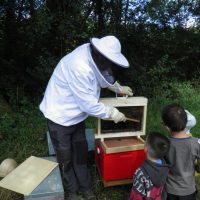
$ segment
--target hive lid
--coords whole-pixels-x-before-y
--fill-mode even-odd
[[[10,173],[4,178],[0,181],[0,186],[9,190],[26,195],[28,195],[43,181],[58,164],[58,163],[46,160],[46,159],[39,158],[34,156],[31,156],[27,159]]]

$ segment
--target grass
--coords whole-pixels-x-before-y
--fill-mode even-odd
[[[172,89],[169,91],[163,91],[163,96],[157,97],[158,98],[149,99],[148,105],[147,124],[147,133],[150,131],[155,130],[159,130],[164,133],[168,134],[166,130],[163,126],[161,122],[161,117],[160,117],[162,109],[164,106],[172,103],[176,103],[182,106],[190,112],[196,117],[197,121],[197,123],[195,127],[191,129],[191,133],[196,137],[200,137],[200,131],[199,133],[200,127],[200,123],[198,123],[198,119],[200,119],[200,86],[196,87],[191,84],[191,83],[186,82],[184,83],[173,83],[171,86]],[[166,96],[167,93],[167,98]]]
[[[22,163],[25,159],[32,155],[40,157],[41,156],[48,156],[48,151],[46,137],[46,123],[43,117],[39,111],[38,108],[31,105],[24,105],[19,109],[17,108],[13,109],[17,112],[4,112],[4,110],[0,110],[1,115],[0,116],[0,135],[2,136],[0,140],[0,162],[7,158],[12,158],[16,160],[18,164]],[[0,188],[0,200],[15,200],[22,199],[23,196],[13,192]],[[10,108],[7,109],[11,110]]]
[[[9,108],[11,107],[0,97],[0,137],[0,158],[0,162],[7,158],[14,158],[19,163],[23,162],[27,158],[32,155],[40,157],[48,156],[48,150],[46,136],[47,127],[46,126],[46,121],[40,112],[37,106],[34,106],[25,101],[20,107]],[[146,132],[155,131],[159,131],[165,134],[168,134],[164,127],[162,126],[160,116],[161,111],[164,106],[170,103],[179,103],[192,113],[197,118],[197,125],[191,130],[193,136],[200,137],[200,124],[198,121],[200,118],[200,86],[196,87],[189,83],[172,83],[170,91],[163,91],[163,95],[149,100],[148,104],[147,123]],[[94,161],[94,153],[90,151],[89,168],[92,176],[93,186],[96,195],[99,200],[123,200],[127,199],[132,185],[117,186],[104,188]],[[22,200],[23,196],[13,192],[0,188],[0,200]],[[87,128],[95,128],[94,118],[88,118],[87,123]],[[200,191],[200,175],[196,179],[196,181],[198,190]],[[200,194],[198,194],[197,200],[200,200]]]

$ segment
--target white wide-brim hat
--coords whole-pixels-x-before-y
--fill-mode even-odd
[[[100,39],[96,38],[91,38],[90,42],[99,52],[100,53],[108,59],[114,63],[122,67],[127,68],[129,67],[129,63],[127,59],[125,57],[121,52],[121,45],[118,39],[114,36],[110,35],[111,36],[106,36]]]

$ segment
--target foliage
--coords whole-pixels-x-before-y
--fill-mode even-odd
[[[200,137],[200,131],[199,133],[200,125],[197,120],[200,119],[200,91],[199,84],[197,87],[195,83],[187,82],[173,82],[169,84],[171,86],[167,89],[162,91],[163,94],[150,99],[149,100],[148,112],[147,123],[147,132],[154,130],[161,130],[165,133],[167,132],[166,131],[162,125],[160,116],[162,108],[166,105],[168,104],[175,103],[179,104],[189,111],[196,117],[197,121],[197,125],[193,128],[191,129],[191,133],[196,137]]]
[[[3,96],[8,99],[12,96],[7,91],[16,95],[18,90],[21,96],[31,96],[34,100],[40,97],[45,88],[51,74],[59,59],[79,45],[85,42],[88,42],[90,37],[95,36],[101,37],[106,34],[113,34],[120,38],[122,45],[122,51],[127,57],[130,63],[131,67],[127,72],[122,72],[126,78],[125,80],[120,71],[117,74],[121,83],[125,82],[135,88],[136,94],[145,93],[151,97],[152,89],[156,85],[160,75],[160,79],[166,76],[161,84],[166,84],[167,78],[171,80],[171,78],[190,80],[195,74],[199,77],[199,60],[200,50],[199,45],[200,41],[199,22],[199,6],[198,1],[150,1],[146,0],[138,1],[82,1],[55,1],[49,0],[45,1],[37,0],[14,0],[10,1],[4,1],[0,6],[0,66],[0,90]],[[195,22],[188,27],[184,24],[191,18]]]
[[[31,103],[27,98],[20,101],[18,106],[15,106],[6,110],[0,110],[0,132],[3,136],[0,140],[0,152],[2,152],[0,156],[0,161],[8,157],[13,158],[19,163],[23,162],[28,157],[32,155],[42,157],[48,155],[46,132],[47,129],[45,120],[35,104]],[[181,82],[173,81],[169,83],[170,87],[164,90],[156,96],[149,98],[148,106],[147,125],[147,134],[151,131],[159,131],[167,135],[168,133],[161,123],[160,114],[163,107],[164,106],[170,103],[178,103],[190,111],[197,119],[197,125],[191,130],[193,136],[200,137],[199,128],[200,130],[200,124],[198,123],[198,119],[200,119],[200,94],[199,79],[194,82]],[[131,185],[104,188],[99,173],[95,164],[93,152],[89,152],[89,164],[93,182],[93,188],[98,199],[106,199],[110,200],[113,199],[117,200],[123,199],[127,199],[131,188]],[[10,191],[4,189],[0,189],[0,199],[11,200],[23,199],[22,196]],[[87,128],[96,128],[95,118],[88,118],[87,123],[86,121]],[[200,189],[200,176],[196,177],[197,184],[197,188]],[[0,101],[5,105],[4,101],[1,96]],[[200,199],[199,195],[197,199]]]
[[[48,155],[46,132],[47,129],[45,120],[35,104],[31,103],[27,98],[20,101],[18,106],[16,105],[6,110],[0,110],[0,132],[3,136],[0,140],[0,152],[2,152],[0,156],[0,161],[8,157],[13,158],[19,163],[23,162],[28,157],[32,155],[42,157]],[[148,106],[147,125],[147,134],[151,131],[159,131],[167,135],[168,133],[161,123],[160,113],[163,107],[164,106],[170,103],[178,103],[190,111],[197,119],[197,125],[191,130],[193,136],[200,137],[199,128],[200,130],[200,124],[198,123],[198,119],[200,119],[200,94],[199,79],[194,82],[183,82],[171,81],[168,88],[167,88],[152,98],[149,98]],[[107,200],[116,199],[114,200],[123,199],[127,199],[130,191],[131,185],[114,187],[104,188],[102,184],[101,178],[95,164],[93,152],[90,152],[89,163],[93,181],[93,188],[99,200],[100,199],[109,199]],[[22,199],[21,196],[3,189],[0,189],[0,198],[6,200]],[[96,128],[95,118],[88,118],[87,123],[86,121],[87,128]],[[5,105],[4,101],[1,96],[0,101]],[[197,183],[200,183],[199,177],[197,177]],[[196,185],[199,189],[200,184]]]
[[[16,160],[19,164],[27,158],[32,155],[40,157],[41,156],[47,156],[47,151],[46,130],[46,124],[44,119],[39,111],[38,107],[29,102],[26,98],[21,101],[17,107],[14,102],[13,107],[10,107],[6,104],[4,99],[0,96],[0,153],[1,151],[0,158],[1,163],[5,158],[12,158]],[[0,188],[0,199],[8,200],[12,200],[23,199],[23,196],[7,190]]]
[[[132,1],[128,0],[115,1],[93,0],[68,1],[62,0],[58,1],[50,0],[5,0],[0,3],[0,116],[0,135],[4,136],[0,141],[0,152],[5,152],[0,155],[0,161],[9,156],[21,162],[28,156],[32,154],[42,156],[47,153],[45,137],[46,125],[45,121],[38,109],[38,105],[50,76],[59,60],[77,46],[88,41],[90,37],[99,37],[109,34],[115,35],[120,39],[122,46],[122,53],[129,59],[130,65],[129,70],[116,69],[116,77],[119,82],[130,86],[134,89],[136,96],[142,95],[149,98],[147,125],[147,130],[161,130],[165,132],[160,122],[160,111],[165,104],[172,102],[180,103],[193,113],[198,119],[200,115],[199,103],[200,47],[200,5],[198,0],[175,1],[139,0]],[[98,186],[102,183],[98,180],[94,186],[102,199],[110,198],[118,200],[127,197],[127,187],[104,189]],[[0,192],[0,199],[10,200],[8,193]],[[87,122],[87,127],[95,127],[94,119],[90,118]],[[193,129],[194,135],[198,136],[199,124]]]
[[[13,108],[15,112],[9,113],[5,112],[0,115],[0,132],[2,136],[1,142],[0,151],[5,153],[0,155],[0,160],[6,159],[8,157],[14,158],[18,162],[22,162],[23,160],[31,155],[43,156],[47,154],[47,150],[45,138],[46,126],[45,121],[42,117],[41,113],[40,113],[38,108],[32,105],[25,101],[21,103],[20,108]]]

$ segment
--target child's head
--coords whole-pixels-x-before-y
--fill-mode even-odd
[[[187,120],[187,115],[184,109],[180,106],[176,104],[171,104],[166,106],[165,106],[162,112],[162,119],[165,125],[169,128],[171,132],[179,132],[184,130],[186,126]]]
[[[158,132],[152,132],[148,134],[145,144],[146,149],[147,153],[147,156],[156,159],[160,159],[164,157],[167,153],[169,149],[170,145],[170,142],[168,138],[164,135]]]

